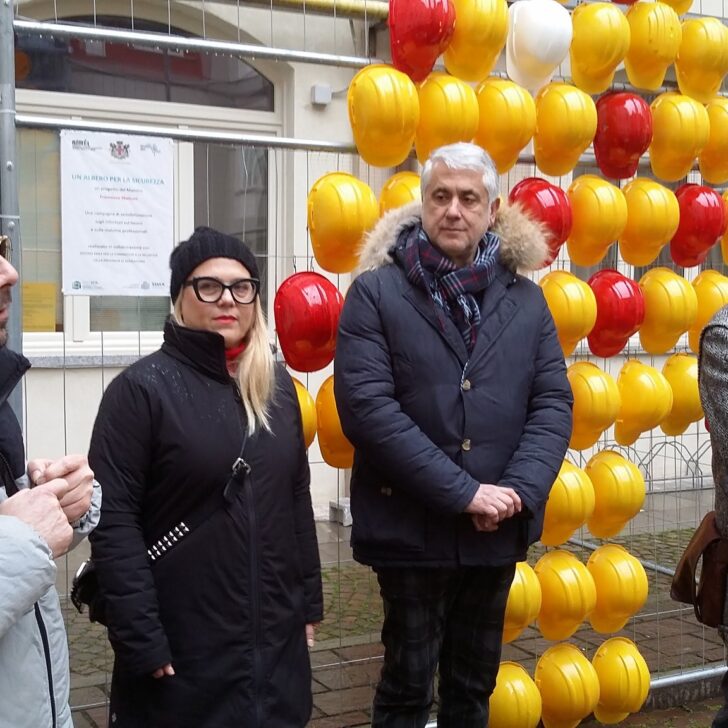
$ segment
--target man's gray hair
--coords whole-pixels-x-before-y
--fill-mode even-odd
[[[433,151],[424,165],[421,177],[421,189],[423,196],[428,185],[434,164],[440,162],[452,169],[469,169],[482,173],[482,180],[491,203],[497,199],[499,194],[499,176],[495,164],[488,153],[482,148],[476,144],[464,142],[459,142],[439,147]]]

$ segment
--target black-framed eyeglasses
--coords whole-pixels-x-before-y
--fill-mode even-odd
[[[9,262],[11,261],[12,246],[10,238],[7,236],[2,235],[0,238],[0,256],[4,259]]]
[[[235,302],[239,304],[249,304],[253,303],[259,291],[260,280],[253,278],[245,278],[236,280],[227,285],[215,277],[195,277],[183,283],[185,287],[192,287],[198,300],[205,303],[216,303],[221,299],[225,291],[229,290]]]

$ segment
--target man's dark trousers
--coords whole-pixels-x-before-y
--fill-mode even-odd
[[[384,609],[382,639],[385,649],[384,665],[373,703],[372,728],[420,728],[427,723],[433,699],[433,681],[439,662],[439,697],[438,728],[486,728],[488,721],[490,696],[494,688],[500,661],[505,607],[516,564],[496,567],[419,568],[376,568]]]

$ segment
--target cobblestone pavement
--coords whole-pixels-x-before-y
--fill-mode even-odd
[[[367,725],[372,692],[380,671],[382,651],[379,635],[382,613],[376,580],[369,570],[352,562],[347,547],[347,529],[320,526],[319,532],[322,554],[325,603],[325,619],[317,632],[317,644],[312,653],[314,708],[310,728],[341,728]],[[724,646],[716,632],[698,625],[690,609],[681,609],[669,599],[669,577],[648,569],[650,596],[644,608],[620,633],[637,643],[653,675],[718,663],[724,659]],[[76,728],[105,728],[105,703],[112,656],[104,631],[70,608],[67,612],[72,671],[72,703]],[[634,534],[611,542],[620,542],[639,558],[673,569],[692,532],[692,527],[655,533]],[[718,699],[712,698],[699,703],[631,716],[622,725],[697,728],[710,725],[711,716],[718,707]],[[535,627],[529,627],[519,638],[504,647],[503,659],[520,662],[532,675],[538,657],[553,643],[543,638]],[[596,634],[586,622],[569,641],[579,646],[590,659],[599,645],[611,635]],[[585,562],[591,552],[580,545],[566,545]],[[529,562],[534,563],[546,550],[536,544],[529,553]],[[593,720],[581,724],[590,728],[601,724]],[[596,546],[604,542],[591,540]]]

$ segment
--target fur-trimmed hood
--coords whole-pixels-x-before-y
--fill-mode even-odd
[[[530,271],[538,269],[548,257],[548,249],[547,238],[544,226],[528,215],[519,204],[511,204],[503,202],[498,210],[492,230],[499,235],[501,242],[499,253],[500,262],[511,271]],[[361,248],[359,262],[354,275],[394,263],[389,252],[396,242],[399,234],[403,229],[421,221],[422,203],[416,202],[387,212],[365,237]]]

